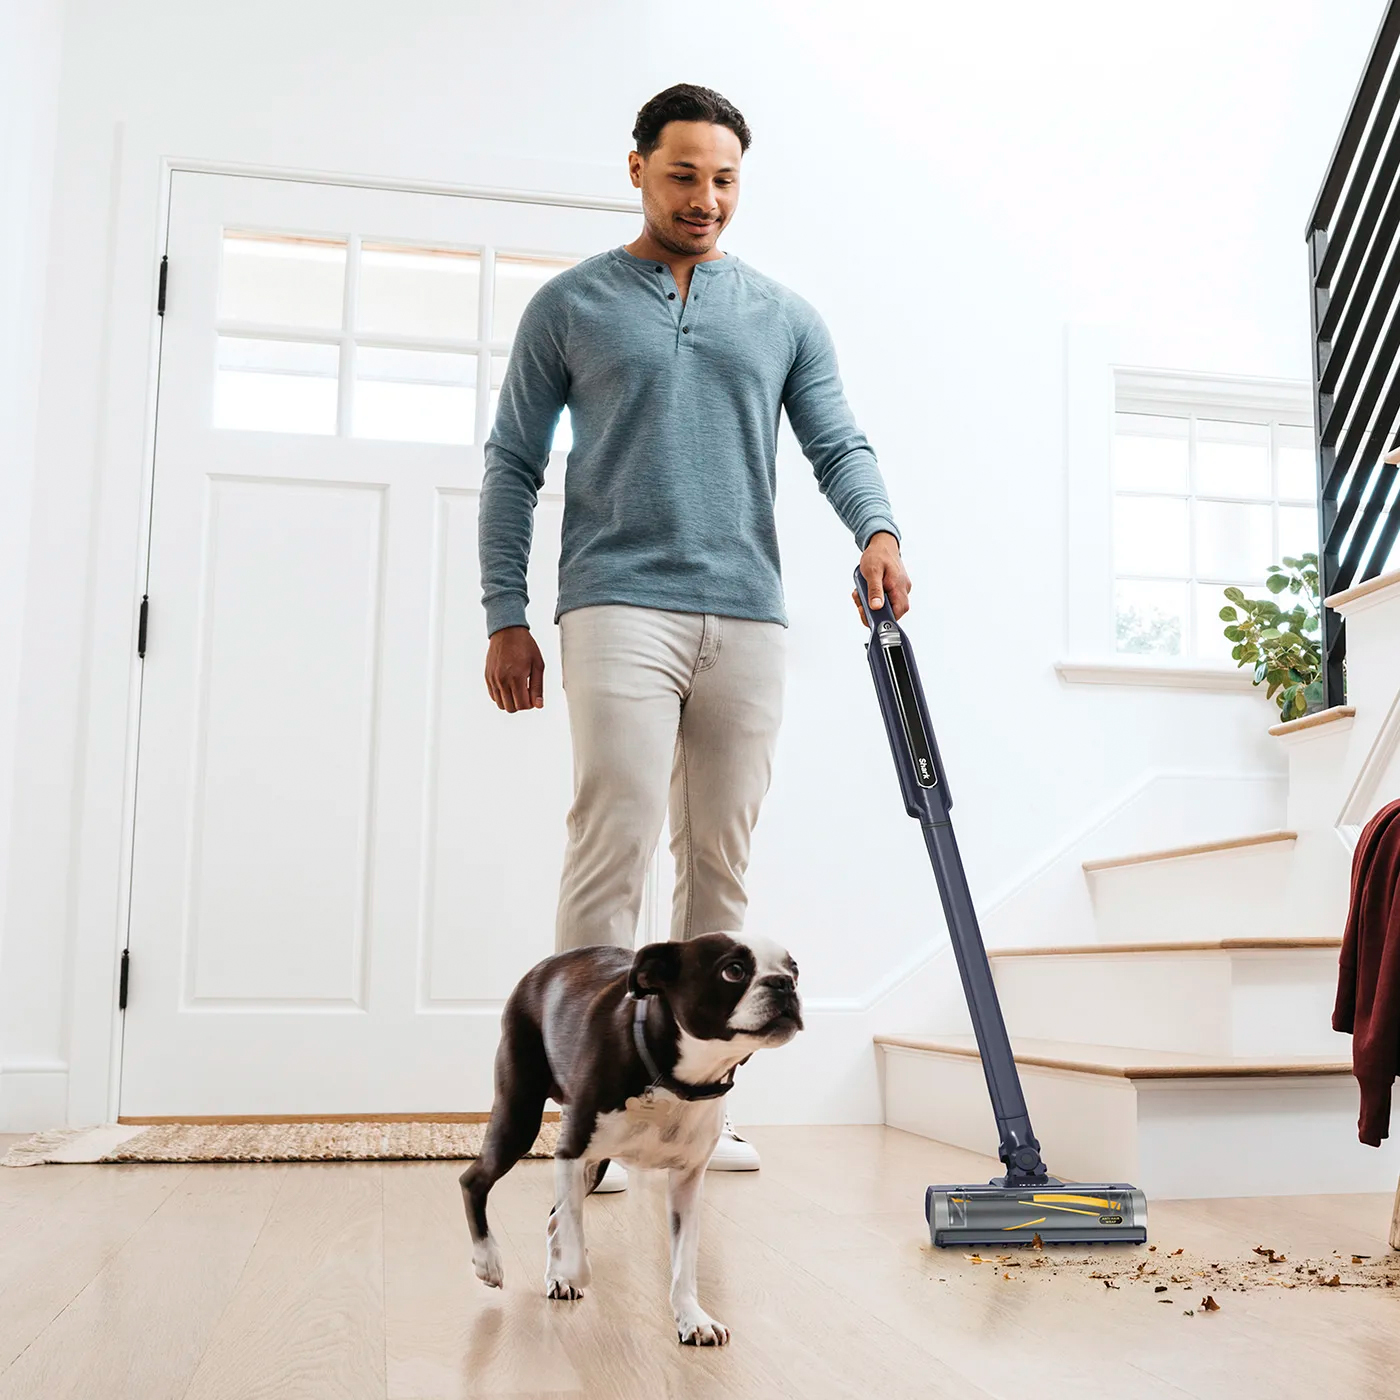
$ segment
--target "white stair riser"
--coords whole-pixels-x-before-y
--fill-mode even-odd
[[[1290,842],[1271,843],[1086,872],[1094,910],[1096,936],[1104,942],[1129,942],[1207,940],[1244,937],[1258,931],[1262,891],[1283,888],[1288,876],[1292,847]],[[1338,933],[1336,928],[1293,927],[1290,919],[1289,934],[1303,936]]]
[[[1281,951],[1149,952],[999,957],[992,959],[997,988],[1007,1026],[1013,1036],[1031,1039],[1074,1041],[1197,1054],[1264,1058],[1327,1055],[1349,1060],[1352,1040],[1330,1029],[1337,977],[1337,949],[1322,948]]]
[[[1024,1066],[1021,1073],[1032,1120],[1050,1170],[1063,1178],[1081,1181],[1129,1181],[1158,1199],[1392,1191],[1400,1166],[1400,1143],[1391,1139],[1378,1151],[1357,1142],[1358,1087],[1346,1076],[1171,1080],[1135,1080]],[[933,1139],[996,1156],[996,1133],[978,1060],[888,1046],[885,1050],[886,1123]]]

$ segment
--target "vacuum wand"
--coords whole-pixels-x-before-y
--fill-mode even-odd
[[[950,817],[952,801],[911,646],[886,599],[880,608],[872,608],[865,577],[855,570],[857,597],[870,631],[867,654],[907,813],[921,822],[976,1039],[997,1130],[1004,1175],[984,1185],[928,1187],[924,1209],[934,1244],[1146,1242],[1146,1201],[1141,1191],[1124,1183],[1066,1186],[1048,1173],[1032,1125]]]
[[[864,577],[858,568],[855,575],[861,606],[872,633],[867,652],[909,814],[919,820],[935,874],[960,976],[971,1017],[999,1136],[999,1154],[1007,1173],[1003,1184],[1010,1186],[1042,1185],[1049,1180],[1032,1127],[949,813],[952,804],[911,646],[895,620],[888,598],[879,610],[871,607]]]

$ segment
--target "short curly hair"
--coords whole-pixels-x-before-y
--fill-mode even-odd
[[[701,121],[723,126],[733,131],[740,143],[741,151],[747,152],[751,143],[751,132],[743,116],[733,104],[714,90],[693,84],[681,83],[672,86],[650,99],[639,111],[632,134],[639,154],[649,156],[659,144],[664,127],[671,121]]]

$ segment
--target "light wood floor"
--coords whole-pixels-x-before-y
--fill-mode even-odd
[[[919,1397],[1156,1400],[1172,1397],[1374,1397],[1394,1393],[1400,1361],[1400,1288],[1226,1292],[1219,1312],[1187,1316],[1142,1286],[1110,1290],[1082,1275],[1006,1274],[929,1246],[920,1209],[927,1182],[986,1179],[989,1161],[886,1128],[768,1128],[752,1132],[765,1160],[760,1174],[709,1175],[700,1266],[701,1302],[734,1330],[728,1349],[678,1347],[669,1317],[662,1182],[637,1175],[628,1194],[590,1199],[585,1210],[595,1281],[580,1303],[550,1303],[541,1294],[545,1223],[552,1183],[549,1163],[522,1163],[492,1195],[493,1219],[506,1247],[506,1291],[488,1291],[472,1276],[454,1163],[53,1167],[0,1171],[0,1400],[229,1400],[237,1398],[444,1400],[467,1397],[738,1400]],[[1259,1243],[1298,1254],[1383,1254],[1391,1201],[1381,1195],[1151,1204],[1152,1232],[1161,1254],[1178,1247],[1242,1259]]]

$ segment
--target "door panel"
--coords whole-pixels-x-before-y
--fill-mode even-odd
[[[475,530],[484,442],[520,308],[539,284],[576,260],[633,236],[635,214],[178,172],[172,190],[149,565],[150,634],[144,667],[130,921],[131,987],[124,1033],[121,1110],[124,1115],[382,1113],[486,1109],[501,1001],[523,971],[553,948],[553,913],[571,784],[568,734],[553,625],[566,429],[557,438],[537,516],[530,575],[532,621],[549,669],[545,711],[509,717],[494,709],[481,683],[486,645]]]

